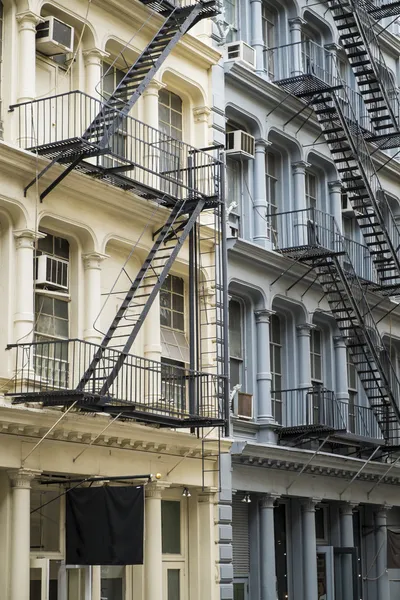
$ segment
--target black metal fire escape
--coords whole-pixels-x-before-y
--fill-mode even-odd
[[[163,175],[165,182],[153,187],[148,183],[123,176],[123,171],[135,169],[134,162],[119,159],[117,167],[105,165],[103,161],[92,162],[93,157],[109,154],[112,138],[124,123],[134,105],[174,47],[188,30],[200,20],[217,14],[216,0],[199,0],[189,4],[174,0],[140,0],[166,19],[159,30],[131,67],[81,137],[48,143],[31,149],[52,160],[39,175],[39,178],[57,163],[66,167],[41,195],[41,200],[75,168],[94,177],[99,177],[171,209],[165,224],[156,232],[153,246],[136,276],[130,283],[129,288],[112,323],[97,350],[92,356],[89,364],[84,365],[84,372],[75,390],[60,395],[51,390],[47,394],[33,393],[30,397],[50,405],[77,402],[78,407],[90,410],[107,407],[107,412],[118,413],[139,418],[134,406],[122,405],[115,397],[115,382],[125,363],[134,342],[155,299],[168,275],[172,265],[186,239],[193,237],[193,229],[202,210],[213,208],[223,211],[218,183],[208,186],[214,193],[200,192],[196,186],[196,178],[202,176],[201,167],[196,162],[196,150],[189,151],[188,164],[178,172],[174,166]],[[216,383],[217,408],[211,416],[203,409],[203,416],[192,406],[187,418],[163,420],[158,417],[159,424],[192,427],[224,424],[223,414],[227,403],[226,377]],[[192,395],[201,396],[204,387],[209,396],[210,379],[197,381],[195,375],[190,373],[181,377],[179,387],[188,384]],[[162,143],[149,144],[160,156],[173,142]],[[221,178],[220,167],[205,171],[208,177],[217,179]],[[173,189],[178,188],[180,173],[184,173],[187,186],[175,194]],[[189,251],[192,273],[196,263],[193,253]],[[195,370],[199,363],[194,355],[190,368]],[[124,383],[126,389],[135,385],[128,379]],[[15,401],[26,401],[26,394]],[[217,357],[218,367],[221,367],[221,357]],[[154,385],[147,382],[143,388]],[[147,415],[150,422],[156,418]],[[178,386],[174,380],[168,384]]]
[[[376,290],[385,295],[397,294],[400,286],[400,262],[398,254],[400,246],[400,233],[377,175],[366,140],[371,140],[370,134],[363,129],[357,119],[345,87],[338,74],[330,73],[325,79],[314,74],[313,66],[309,65],[307,73],[276,81],[277,85],[313,107],[325,139],[330,149],[345,192],[350,200],[379,277],[379,283]],[[351,264],[350,257],[346,255],[347,270],[343,269],[338,257],[346,253],[342,247],[339,252],[330,250],[319,257],[315,250],[308,256],[306,252],[300,259],[314,267],[339,327],[343,334],[369,401],[388,445],[398,444],[400,419],[400,387],[389,357],[385,351],[362,287]],[[397,121],[387,100],[386,90],[381,92],[382,85],[378,84],[379,72],[373,69],[368,50],[361,50],[355,31],[346,34],[348,57],[360,74],[359,83],[363,89],[367,85],[372,87],[361,93],[369,108],[375,130],[381,131],[377,123],[385,122],[385,140],[399,140],[397,133]],[[341,14],[339,24],[345,32],[359,21],[350,14]],[[375,138],[382,139],[379,133]]]

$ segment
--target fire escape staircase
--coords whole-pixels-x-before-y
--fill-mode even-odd
[[[285,249],[283,252],[290,257],[311,267],[315,270],[339,329],[346,341],[347,346],[387,446],[398,446],[400,438],[400,384],[375,323],[365,292],[355,271],[344,241],[334,220],[332,219],[329,232],[323,232],[322,238],[330,237],[330,244],[318,243],[318,226],[311,216],[308,222],[309,248],[299,248]]]
[[[378,37],[376,31],[377,23],[357,0],[329,0],[328,4],[339,33],[339,39],[346,53],[371,120],[375,133],[369,138],[383,150],[400,146],[400,127],[399,123],[400,111],[400,105],[395,81],[386,65],[383,54],[380,49]],[[397,12],[400,13],[400,4]]]
[[[62,164],[66,169],[40,194],[41,201],[75,168],[95,177],[99,174],[99,167],[86,162],[85,159],[107,154],[112,136],[119,130],[125,119],[154,76],[181,38],[199,21],[217,15],[216,0],[197,0],[190,4],[181,6],[167,0],[140,0],[166,19],[153,38],[131,66],[80,139],[50,143],[38,148],[31,148],[41,155],[52,160],[26,188],[24,193],[56,163]],[[150,199],[156,199],[153,190],[142,185],[141,195]],[[134,169],[134,164],[126,164],[126,169]],[[125,167],[119,166],[120,171]],[[135,192],[140,192],[135,187]]]

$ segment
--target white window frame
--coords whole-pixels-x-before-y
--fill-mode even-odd
[[[282,362],[283,355],[282,332],[282,323],[280,315],[271,315],[269,324],[270,346],[270,359],[271,383],[272,391],[276,391],[273,384],[275,376],[279,376],[281,381],[281,390],[282,388],[283,375]],[[275,393],[271,398],[272,404],[272,413],[275,419],[276,409],[276,405],[280,406],[281,419],[277,421],[282,424],[284,417],[283,412],[283,400],[281,395],[277,396]],[[273,319],[279,319],[279,343],[273,340]],[[279,350],[280,356],[281,372],[277,373],[275,369],[275,352]]]
[[[324,376],[323,367],[323,333],[322,329],[318,327],[313,327],[310,332],[310,357],[311,375],[311,379],[312,383],[323,385],[323,374]],[[321,379],[315,378],[315,368],[316,360],[319,360],[320,364]],[[315,351],[315,341],[314,336],[318,333],[320,337],[320,351],[319,353]]]

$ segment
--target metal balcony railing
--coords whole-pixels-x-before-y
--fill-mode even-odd
[[[265,215],[271,224],[270,228],[274,233],[272,241],[275,249],[287,254],[299,253],[313,249],[315,254],[334,253],[340,253],[345,250],[350,260],[347,266],[346,256],[343,260],[343,268],[353,268],[360,279],[379,285],[379,280],[371,256],[367,247],[340,234],[334,217],[315,208],[309,208],[301,210],[269,214]]]
[[[201,151],[154,128],[132,117],[124,117],[122,126],[110,137],[108,147],[103,155],[88,158],[77,168],[96,177],[102,176],[110,183],[114,183],[114,178],[118,178],[119,186],[129,188],[129,182],[135,182],[159,192],[160,196],[167,194],[177,199],[200,196],[208,198],[218,198],[220,191],[220,161],[211,153]],[[17,113],[17,139],[19,147],[51,158],[69,148],[77,153],[84,143],[83,135],[96,117],[99,131],[107,130],[111,115],[101,116],[102,102],[79,91],[73,91],[67,93],[10,106],[10,111]],[[92,154],[96,153],[96,144],[91,143]]]
[[[177,366],[154,361],[133,355],[128,355],[124,364],[110,388],[106,397],[100,400],[111,407],[115,405],[135,408],[137,413],[171,417],[176,419],[203,418],[215,420],[222,419],[224,410],[221,395],[223,377],[213,374],[195,371]],[[65,403],[60,397],[74,396],[83,374],[98,350],[98,345],[76,339],[55,341],[44,341],[7,346],[14,353],[14,386],[8,393],[17,402],[29,402],[29,400],[51,398],[51,403],[55,405]],[[86,396],[96,398],[108,374],[114,366],[120,356],[120,351],[106,348],[92,378],[86,385],[83,391]]]
[[[334,393],[319,386],[303,389],[275,390],[271,392],[273,412],[274,419],[282,426],[290,428],[312,426],[324,426],[343,432],[351,433],[357,436],[371,439],[382,440],[383,436],[371,407],[355,404],[350,401],[337,400]]]
[[[306,388],[300,388],[281,390],[275,390],[271,391],[273,414],[276,421],[285,427],[291,428],[298,427],[325,427],[336,430],[346,430],[346,416],[340,403],[336,400],[334,392],[326,389],[321,386]]]

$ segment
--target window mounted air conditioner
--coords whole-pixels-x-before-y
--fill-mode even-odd
[[[238,41],[226,44],[226,61],[239,61],[248,67],[255,69],[255,50],[250,46],[246,43],[242,41]]]
[[[354,215],[358,215],[361,214],[360,211],[356,211],[354,210],[348,197],[346,194],[342,194],[341,202],[342,206],[341,207],[341,211],[343,215],[348,216],[354,217]]]
[[[53,16],[49,16],[44,19],[44,21],[38,24],[36,30],[36,47],[38,51],[46,55],[51,56],[73,53],[74,28],[63,22]]]
[[[42,255],[36,258],[36,286],[48,286],[54,289],[60,289],[58,290],[68,291],[69,269],[69,265],[68,261],[61,260],[61,259],[46,255]]]
[[[238,392],[238,408],[237,413],[239,417],[247,419],[253,419],[253,395],[243,392]]]
[[[244,131],[239,130],[226,133],[226,155],[231,158],[242,159],[253,159],[255,154],[255,138]]]

